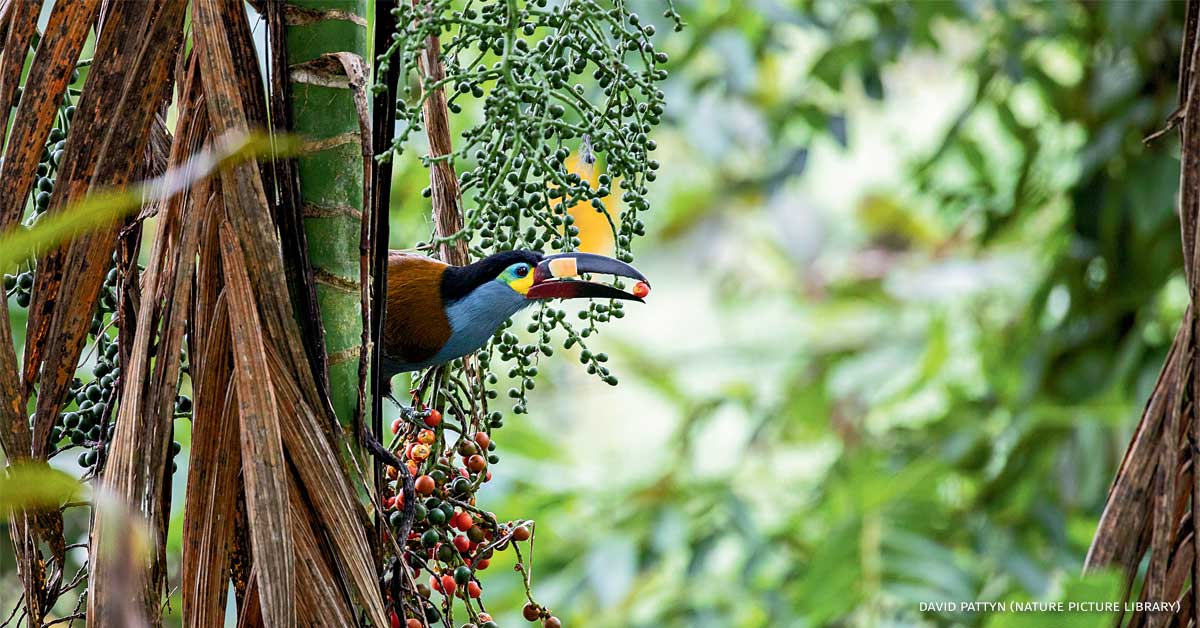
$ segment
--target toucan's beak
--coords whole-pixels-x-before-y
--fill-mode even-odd
[[[527,299],[578,298],[602,298],[631,300],[644,302],[642,297],[649,293],[649,285],[644,275],[631,266],[615,259],[591,253],[572,252],[545,256],[535,269],[533,283],[525,295]],[[585,273],[605,274],[636,279],[639,283],[635,285],[634,295],[605,284],[588,281],[569,279]]]

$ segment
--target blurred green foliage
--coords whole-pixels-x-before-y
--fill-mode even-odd
[[[1039,616],[920,612],[920,601],[1111,600],[1118,595],[1112,575],[1078,575],[1111,479],[1186,304],[1175,206],[1179,169],[1174,133],[1145,145],[1142,139],[1163,127],[1173,111],[1183,5],[1165,2],[941,2],[889,3],[677,2],[689,28],[661,42],[671,56],[666,129],[658,135],[663,168],[647,218],[651,241],[635,251],[657,292],[603,339],[623,386],[604,394],[556,364],[529,417],[514,418],[495,436],[505,457],[487,502],[502,516],[521,514],[539,520],[534,595],[571,626],[1039,625],[1108,625],[1106,615]],[[483,581],[497,610],[506,586],[517,608],[516,578],[497,569]],[[662,13],[647,2],[642,16]]]

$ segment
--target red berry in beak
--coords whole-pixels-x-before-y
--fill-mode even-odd
[[[633,286],[632,293],[633,295],[639,298],[643,298],[647,296],[650,292],[650,286],[646,282],[640,281]]]

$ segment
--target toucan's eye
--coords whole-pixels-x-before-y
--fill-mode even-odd
[[[516,266],[514,270],[514,274],[519,278],[523,278],[528,275],[529,271],[529,265],[521,264]]]

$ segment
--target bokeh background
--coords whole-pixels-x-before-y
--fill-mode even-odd
[[[536,518],[535,594],[569,625],[726,627],[990,625],[1109,625],[1107,616],[920,612],[921,601],[1118,599],[1112,579],[1079,576],[1114,471],[1187,303],[1177,217],[1178,143],[1173,133],[1144,145],[1174,111],[1183,4],[1166,2],[677,2],[689,26],[678,34],[659,18],[660,47],[672,55],[668,101],[646,238],[636,243],[637,264],[654,282],[649,302],[609,325],[592,345],[608,353],[621,385],[610,389],[561,353],[544,362],[528,415],[510,417],[496,436],[503,458],[481,499],[501,516]],[[396,247],[428,235],[427,207],[393,206]],[[484,580],[493,608],[506,590],[515,609],[522,595],[518,576],[499,567]],[[426,176],[414,163],[398,172],[397,199],[412,199]],[[647,1],[640,13],[650,21],[663,7]],[[511,613],[502,625],[524,625]]]
[[[837,626],[1047,625],[1026,615],[920,611],[922,601],[1113,599],[1115,578],[1079,575],[1110,481],[1187,303],[1176,212],[1179,165],[1175,134],[1144,143],[1174,112],[1183,4],[1171,2],[970,0],[910,3],[756,0],[676,0],[688,28],[674,33],[660,2],[637,0],[643,20],[657,25],[659,47],[671,55],[667,114],[656,136],[660,169],[636,263],[653,281],[649,302],[607,325],[591,345],[607,354],[621,385],[607,387],[562,350],[543,362],[527,415],[512,415],[495,435],[501,459],[479,502],[502,518],[535,518],[534,594],[569,626],[723,628]],[[425,172],[411,149],[395,169],[392,246],[406,249],[431,233]],[[525,592],[501,555],[483,577],[489,606],[503,626],[526,625],[518,616]],[[0,601],[15,599],[11,549],[0,549]],[[1106,625],[1107,617],[1054,616],[1054,625]],[[583,239],[599,251],[607,245],[602,228],[584,226]],[[176,434],[186,447],[177,462],[186,471],[188,425],[181,419]],[[84,534],[87,521],[68,521],[74,534]],[[182,503],[175,503],[174,531],[182,521]],[[177,563],[179,538],[168,543]]]

